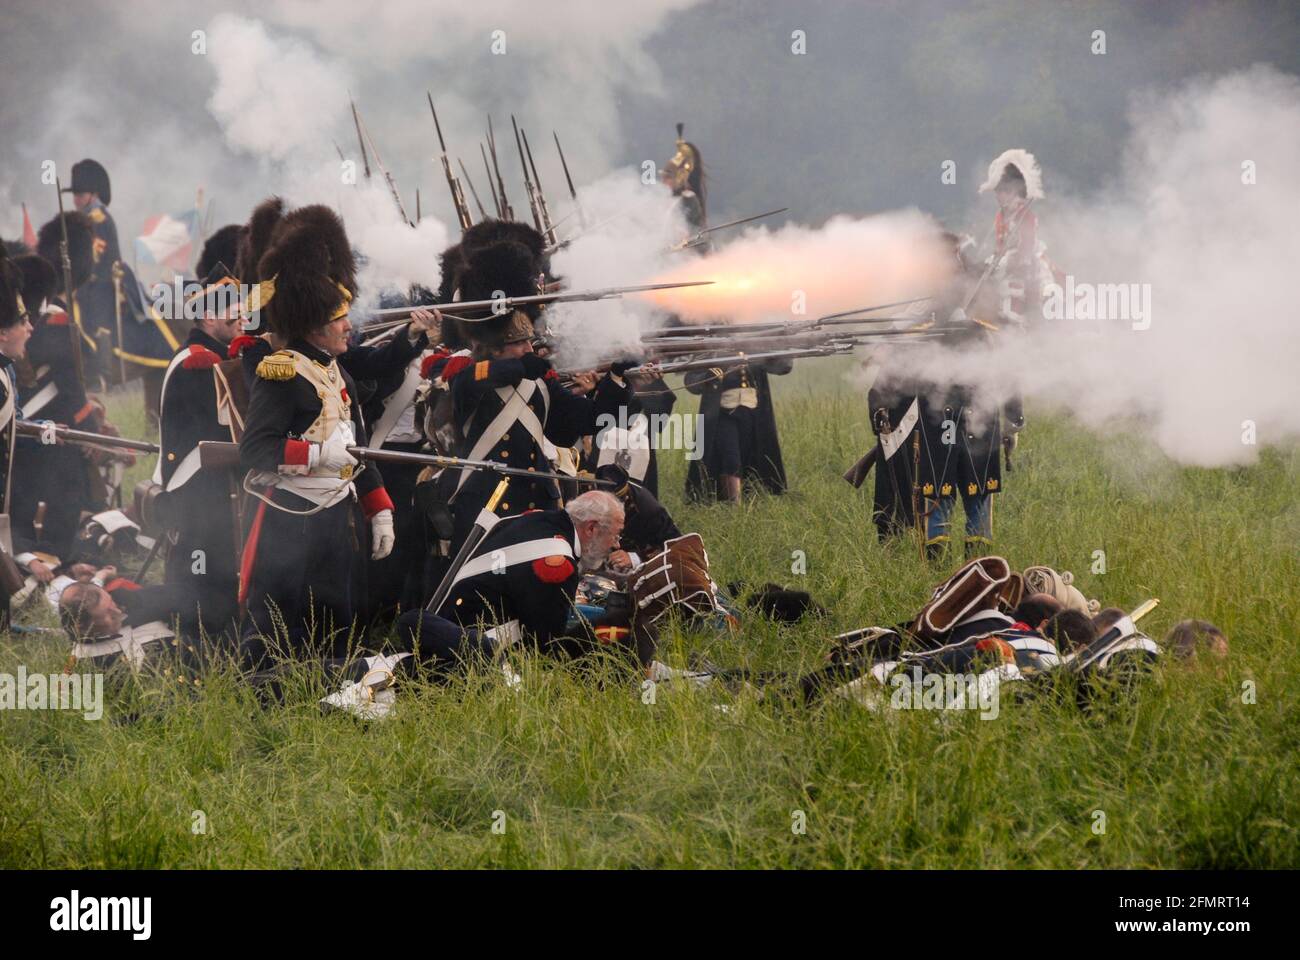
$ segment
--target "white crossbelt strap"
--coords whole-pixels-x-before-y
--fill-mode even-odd
[[[44,387],[28,400],[27,404],[22,408],[22,419],[31,419],[42,409],[58,396],[59,391],[57,385],[52,381]]]
[[[8,378],[7,374],[0,368],[0,377],[4,377],[4,383],[0,386],[3,390],[3,399],[0,403],[0,432],[9,426],[16,404],[12,383]]]
[[[370,434],[369,445],[376,448],[382,447],[389,434],[397,423],[402,413],[408,409],[413,401],[421,380],[420,369],[424,356],[433,351],[426,351],[413,359],[407,366],[402,384],[384,401],[384,410]]]
[[[889,433],[882,433],[879,438],[886,462],[890,459],[905,442],[912,432],[919,416],[919,407],[918,400],[914,398],[897,428]]]
[[[158,620],[136,627],[125,627],[120,635],[111,639],[92,642],[75,644],[71,652],[75,660],[87,660],[120,652],[133,669],[137,669],[144,663],[147,644],[175,637],[169,626]]]
[[[503,401],[503,408],[488,425],[466,459],[482,460],[517,421],[521,423],[545,451],[547,444],[540,423],[528,402],[536,391],[540,380],[526,380],[517,387],[500,387],[496,391]],[[468,478],[470,471],[462,470],[456,488],[458,492]],[[544,403],[549,409],[549,393],[544,390]]]
[[[463,580],[496,570],[503,570],[507,567],[529,562],[551,556],[562,556],[573,559],[574,555],[572,548],[568,541],[557,537],[547,537],[498,548],[468,561],[458,572],[453,581],[452,587]]]

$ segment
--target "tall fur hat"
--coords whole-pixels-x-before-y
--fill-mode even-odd
[[[355,281],[355,263],[341,220],[326,207],[309,207],[283,218],[274,228],[269,244],[257,263],[256,278],[262,287],[258,303],[271,330],[290,340],[297,339],[331,321],[353,296]],[[250,240],[254,231],[250,223]],[[272,282],[273,292],[267,291]]]
[[[536,261],[528,247],[514,241],[502,241],[472,251],[465,257],[465,267],[459,278],[459,299],[463,301],[491,300],[499,291],[509,297],[537,295]],[[508,333],[514,338],[518,336],[523,318],[530,323],[539,315],[540,307],[535,304],[497,315],[481,310],[478,315],[486,318],[476,322],[460,323],[461,334],[472,343],[484,346],[495,346],[505,342]]]
[[[546,243],[545,238],[532,226],[522,222],[488,218],[468,228],[462,236],[460,246],[466,256],[478,249],[498,243],[508,241],[520,243],[529,249],[538,264],[538,272],[542,272],[546,265],[545,249]]]
[[[195,272],[199,278],[206,278],[218,263],[230,265],[237,262],[240,239],[247,226],[243,224],[229,224],[220,228],[208,237],[203,247]]]
[[[302,227],[309,229],[322,239],[328,251],[331,276],[354,296],[358,293],[356,275],[357,271],[356,258],[341,218],[333,209],[321,204],[312,204],[295,209],[286,215],[277,230],[290,230]]]
[[[48,261],[35,254],[25,254],[11,261],[20,273],[21,292],[24,302],[34,318],[44,304],[55,292],[58,282],[58,273]]]
[[[279,197],[269,197],[255,208],[248,223],[239,235],[235,260],[235,274],[242,283],[251,284],[259,281],[258,265],[263,255],[269,247],[273,232],[284,216],[284,201]]]
[[[0,329],[6,329],[19,323],[24,313],[19,303],[22,278],[20,271],[8,258],[7,251],[0,247]]]
[[[72,281],[74,288],[80,287],[92,274],[94,263],[93,246],[94,240],[92,224],[84,214],[77,212],[66,212],[62,214],[67,226],[69,253],[72,270]],[[62,264],[60,250],[62,235],[61,219],[57,215],[40,228],[38,235],[37,253],[56,269],[56,290],[63,291]]]
[[[1005,181],[1011,183],[1022,180],[1026,199],[1036,200],[1044,198],[1041,171],[1033,154],[1021,148],[1014,148],[1006,151],[1000,155],[990,164],[986,181],[979,187],[979,192],[984,193],[995,189]]]

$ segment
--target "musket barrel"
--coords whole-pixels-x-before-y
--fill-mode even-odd
[[[160,451],[159,445],[148,442],[78,430],[54,423],[52,427],[56,439],[83,445],[116,448],[156,454]],[[49,424],[20,419],[16,421],[16,432],[21,435],[40,437],[50,428]]]

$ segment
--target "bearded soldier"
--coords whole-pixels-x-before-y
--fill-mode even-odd
[[[203,290],[188,301],[185,309],[194,315],[194,323],[184,345],[172,359],[165,374],[161,398],[160,452],[152,481],[161,488],[157,506],[162,523],[176,532],[166,562],[166,582],[185,585],[206,626],[216,630],[235,614],[238,562],[235,537],[237,521],[232,499],[232,474],[222,470],[200,470],[199,442],[233,440],[230,424],[221,422],[217,398],[229,389],[220,366],[240,325],[240,307],[237,282],[223,263],[216,263],[205,278]]]
[[[341,220],[325,206],[307,206],[281,217],[256,239],[267,247],[257,259],[258,284],[248,307],[289,345],[257,363],[245,431],[240,442],[241,465],[250,472],[244,484],[257,500],[246,535],[240,578],[240,596],[248,604],[243,657],[248,662],[259,662],[278,627],[286,634],[291,650],[301,650],[319,629],[322,641],[344,644],[353,620],[355,556],[365,533],[358,530],[357,504],[370,524],[373,559],[388,555],[394,544],[392,502],[373,463],[361,468],[347,447],[368,442],[352,380],[336,359],[348,349],[349,307],[355,287],[355,261]]]

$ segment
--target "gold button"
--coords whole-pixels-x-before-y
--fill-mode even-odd
[[[500,456],[508,458],[510,451],[507,449],[502,449]]]
[[[530,460],[535,460],[536,458],[536,454],[531,452],[530,456]]]
[[[528,505],[529,509],[535,509],[535,503],[530,501]]]
[[[508,510],[509,509],[509,505],[508,503],[502,502],[500,507],[504,510]]]
[[[504,442],[508,442],[509,440],[509,436],[510,435],[506,434],[502,436],[502,441]]]
[[[175,460],[175,454],[173,453],[168,453],[167,458],[170,462]]]
[[[454,605],[458,606],[462,605],[463,601],[463,598],[457,598]]]

